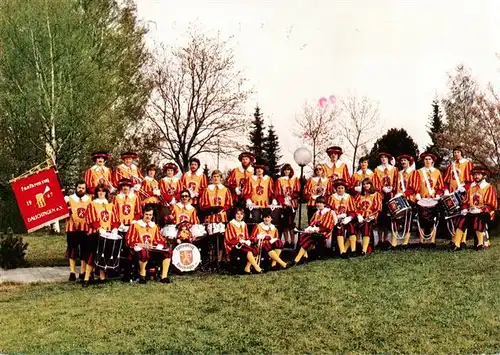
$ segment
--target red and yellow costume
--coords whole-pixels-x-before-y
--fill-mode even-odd
[[[205,218],[205,223],[221,223],[219,222],[227,223],[227,211],[232,207],[233,203],[232,199],[231,194],[228,188],[221,184],[216,185],[211,183],[203,192],[201,196],[200,203],[200,208],[203,210],[216,206],[222,206],[224,209],[220,213],[207,215]]]
[[[441,173],[439,170],[433,167],[428,168],[424,167],[412,173],[411,180],[409,185],[414,191],[417,197],[417,199],[422,198],[433,198],[437,196],[437,195],[441,196],[443,192],[444,188],[444,184]]]
[[[299,262],[303,256],[307,255],[307,252],[311,250],[316,245],[323,249],[326,241],[329,238],[336,223],[335,216],[330,208],[325,207],[321,210],[317,210],[312,217],[309,226],[318,228],[317,232],[309,233],[304,233],[300,235],[298,243],[300,249],[295,259],[295,262]]]
[[[237,202],[242,193],[244,187],[247,181],[252,177],[254,173],[254,168],[251,166],[249,166],[245,169],[243,166],[233,169],[229,175],[226,184],[233,194],[233,201]]]
[[[354,247],[353,252],[355,249],[356,237],[356,233],[353,221],[351,220],[355,217],[355,211],[354,198],[347,193],[345,193],[341,196],[334,192],[328,199],[327,205],[329,205],[332,210],[337,216],[344,215],[352,221],[345,224],[340,219],[337,225],[333,230],[333,237],[336,237],[340,254],[344,254],[347,250],[344,246],[344,238],[346,235],[351,243],[351,247],[354,242]]]
[[[86,221],[89,228],[88,235],[84,244],[82,260],[84,260],[90,266],[93,264],[98,242],[98,234],[100,229],[110,232],[113,228],[117,228],[120,224],[118,217],[114,212],[113,204],[108,202],[106,199],[94,199],[87,207]]]
[[[159,186],[162,196],[166,203],[172,204],[172,202],[177,202],[180,198],[180,193],[182,189],[181,184],[179,179],[175,177],[165,177],[160,180]]]
[[[448,167],[444,177],[444,181],[445,189],[449,190],[449,192],[453,192],[458,189],[459,185],[463,185],[465,187],[469,186],[473,180],[471,172],[473,168],[473,164],[467,159],[463,158],[457,161],[453,160]]]
[[[326,177],[329,178],[331,183],[338,179],[343,179],[348,182],[350,181],[350,178],[348,169],[347,165],[343,162],[337,160],[335,163],[331,162],[332,161],[322,164],[324,171]]]
[[[202,171],[198,171],[194,173],[189,171],[182,175],[180,182],[181,184],[181,188],[186,189],[190,191],[192,195],[192,204],[197,206],[200,195],[202,195],[208,184],[208,180],[206,176]]]
[[[226,255],[230,256],[232,249],[236,247],[241,240],[250,240],[251,246],[245,244],[241,244],[241,250],[245,252],[245,253],[250,252],[255,256],[257,256],[257,248],[253,245],[257,243],[256,239],[249,236],[247,224],[243,221],[239,222],[234,219],[228,223],[225,231],[225,235],[224,244],[226,252]]]
[[[93,194],[98,184],[104,184],[110,191],[113,187],[113,183],[111,171],[108,167],[104,166],[95,165],[90,168],[86,170],[84,178],[88,193]]]
[[[380,165],[374,170],[373,183],[375,189],[384,195],[384,198],[388,197],[391,198],[395,195],[395,191],[397,190],[398,182],[398,169],[390,164],[385,165]],[[389,192],[386,192],[391,188],[393,189]]]
[[[71,272],[75,272],[76,259],[81,255],[84,241],[87,237],[88,227],[86,218],[88,205],[91,203],[91,198],[87,195],[83,195],[81,198],[74,194],[69,196],[67,202],[70,214],[66,221],[65,225],[67,237],[67,245],[66,256],[70,261],[70,266]],[[85,272],[85,262],[82,258],[81,275]]]
[[[115,170],[113,176],[113,182],[115,186],[118,186],[120,179],[128,178],[132,181],[134,185],[141,183],[144,178],[138,167],[134,163],[129,166],[124,164],[120,164]]]
[[[177,225],[183,222],[187,222],[191,224],[199,224],[200,222],[195,208],[190,204],[185,205],[180,202],[174,205],[172,211],[172,217],[173,223]]]
[[[142,182],[141,185],[142,196],[148,196],[144,198],[143,198],[141,202],[142,205],[151,204],[156,204],[160,203],[159,198],[158,196],[154,194],[154,191],[158,190],[159,192],[159,185],[158,181],[154,178],[147,176],[146,176]]]
[[[251,235],[251,239],[256,240],[260,240],[261,248],[267,252],[269,256],[272,260],[272,264],[273,268],[278,262],[284,269],[286,267],[286,263],[280,258],[280,255],[284,245],[280,238],[278,230],[271,222],[268,226],[263,221],[255,226],[253,230]]]
[[[170,249],[166,249],[167,241],[160,233],[158,225],[151,221],[146,223],[143,219],[137,221],[133,221],[126,235],[126,244],[138,255],[139,263],[139,273],[142,279],[146,276],[146,267],[149,260],[154,259],[160,260],[162,265],[161,269],[162,271],[161,280],[167,279],[170,262],[171,254]],[[156,249],[157,245],[161,247],[161,249]]]
[[[140,219],[141,215],[141,203],[138,195],[131,191],[126,195],[122,192],[116,195],[114,202],[114,213],[117,217],[121,224],[126,225],[130,225],[134,219],[135,220]]]
[[[329,181],[327,177],[321,177],[315,176],[317,177],[311,177],[307,182],[304,188],[304,194],[306,199],[308,200],[307,205],[309,207],[315,207],[315,201],[317,197],[322,196],[327,199],[330,194],[330,188]],[[312,214],[311,217],[312,219]]]
[[[474,182],[471,184],[466,193],[466,197],[463,203],[462,208],[468,213],[459,217],[457,223],[456,233],[454,237],[454,242],[457,248],[460,247],[460,244],[463,240],[464,232],[469,229],[474,230],[476,233],[478,246],[489,246],[489,241],[487,237],[485,241],[485,230],[488,222],[494,218],[494,214],[498,206],[497,193],[495,187],[483,179],[480,183]]]
[[[412,180],[412,176],[415,172],[415,171],[411,166],[400,171],[399,172],[398,184],[397,189],[397,193],[398,193],[403,195],[412,202],[415,202],[415,194],[413,189],[411,185]]]
[[[360,169],[354,173],[353,174],[350,179],[351,185],[351,189],[355,191],[356,193],[360,193],[362,188],[361,183],[365,178],[369,178],[373,183],[374,172],[370,169],[367,169],[363,171],[364,170]]]
[[[270,199],[274,198],[274,192],[273,181],[269,176],[265,175],[261,177],[254,175],[247,180],[244,186],[243,191],[243,195],[246,200],[250,199],[255,207],[265,208],[269,206]]]
[[[366,254],[370,242],[373,238],[373,227],[377,219],[378,215],[382,210],[382,196],[378,191],[373,193],[359,194],[356,198],[354,202],[355,213],[358,215],[358,221],[361,215],[363,220],[359,227],[359,231],[362,237],[362,251]]]

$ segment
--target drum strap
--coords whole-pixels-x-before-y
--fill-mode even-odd
[[[425,184],[428,191],[431,196],[434,195],[434,190],[435,189],[431,188],[427,175],[427,169],[424,169],[424,171],[422,171],[424,179]]]
[[[456,166],[454,161],[452,161],[452,170],[454,177],[457,182],[457,185],[460,186],[461,184],[458,173],[457,172]]]
[[[401,184],[402,192],[404,193],[406,189],[404,179],[402,172],[399,172]]]

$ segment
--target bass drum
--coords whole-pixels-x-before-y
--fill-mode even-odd
[[[184,272],[190,272],[195,271],[201,262],[201,257],[199,249],[194,245],[190,243],[183,243],[176,246],[173,251],[172,256],[172,263],[179,271]]]

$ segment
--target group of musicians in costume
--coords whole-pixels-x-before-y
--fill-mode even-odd
[[[148,262],[153,261],[161,266],[160,282],[169,283],[168,272],[172,253],[171,246],[161,228],[166,225],[175,226],[177,242],[194,242],[188,227],[202,223],[206,225],[222,225],[223,238],[218,239],[218,261],[222,261],[225,254],[228,261],[243,260],[243,273],[262,272],[261,260],[268,260],[272,269],[285,269],[308,259],[310,251],[314,248],[318,257],[322,257],[326,246],[330,244],[344,258],[357,253],[364,255],[374,250],[374,230],[378,232],[378,243],[389,248],[408,245],[414,215],[417,221],[419,242],[435,246],[437,226],[442,205],[448,213],[446,218],[452,237],[452,250],[461,250],[465,245],[467,234],[475,234],[475,245],[479,250],[489,245],[487,229],[497,207],[496,189],[486,181],[489,171],[482,167],[476,167],[465,157],[462,147],[454,147],[452,160],[444,176],[434,165],[438,157],[431,153],[422,153],[419,158],[424,166],[415,171],[415,159],[409,155],[394,157],[384,152],[379,154],[380,164],[373,170],[368,169],[368,157],[359,159],[359,169],[350,176],[347,165],[340,159],[344,151],[336,145],[326,150],[331,161],[314,167],[314,175],[306,181],[303,191],[307,207],[308,227],[299,233],[295,257],[289,264],[281,259],[282,249],[295,247],[295,219],[302,185],[289,163],[281,167],[281,176],[275,181],[265,173],[267,167],[248,152],[241,153],[238,158],[241,164],[230,172],[224,186],[222,173],[218,170],[211,171],[210,181],[200,169],[200,161],[195,158],[190,160],[189,170],[177,179],[178,167],[175,163],[167,163],[162,168],[165,176],[157,181],[157,166],[148,165],[145,177],[134,163],[138,155],[130,151],[121,155],[122,163],[114,171],[104,165],[110,158],[106,152],[96,152],[91,155],[95,165],[86,171],[84,180],[77,183],[75,193],[67,198],[70,215],[66,223],[70,280],[76,280],[76,258],[81,257],[80,277],[84,286],[88,285],[95,267],[96,249],[100,234],[121,235],[124,241],[122,259],[128,260],[124,268],[125,278],[131,277],[132,263],[139,263],[139,283],[146,283],[146,269]],[[107,275],[104,269],[98,269],[99,280],[104,281]],[[208,242],[198,241],[200,249],[209,248]]]

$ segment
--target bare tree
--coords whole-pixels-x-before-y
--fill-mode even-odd
[[[295,119],[296,123],[296,126],[294,130],[294,135],[311,148],[313,157],[312,166],[315,166],[318,161],[325,157],[325,153],[327,146],[331,143],[332,137],[337,131],[337,123],[339,116],[339,110],[337,106],[327,106],[323,108],[318,105],[311,105],[306,102],[303,106],[302,111]]]
[[[169,53],[163,49],[160,58],[152,69],[151,76],[155,89],[150,99],[147,111],[147,120],[152,123],[152,127],[159,137],[157,149],[163,157],[173,160],[183,169],[187,169],[190,158],[202,153],[218,154],[218,144],[224,148],[221,153],[228,155],[240,146],[249,120],[244,113],[244,106],[251,92],[244,88],[245,80],[240,70],[236,69],[234,56],[227,43],[218,37],[209,37],[194,30],[189,33],[190,37],[189,42],[184,47],[175,49]]]
[[[373,103],[365,96],[359,98],[354,95],[350,95],[345,99],[341,99],[342,114],[342,118],[339,122],[340,130],[340,134],[348,143],[352,151],[352,171],[355,171],[357,156],[361,148],[374,141],[377,135],[379,128],[380,115],[379,114],[378,103]]]

